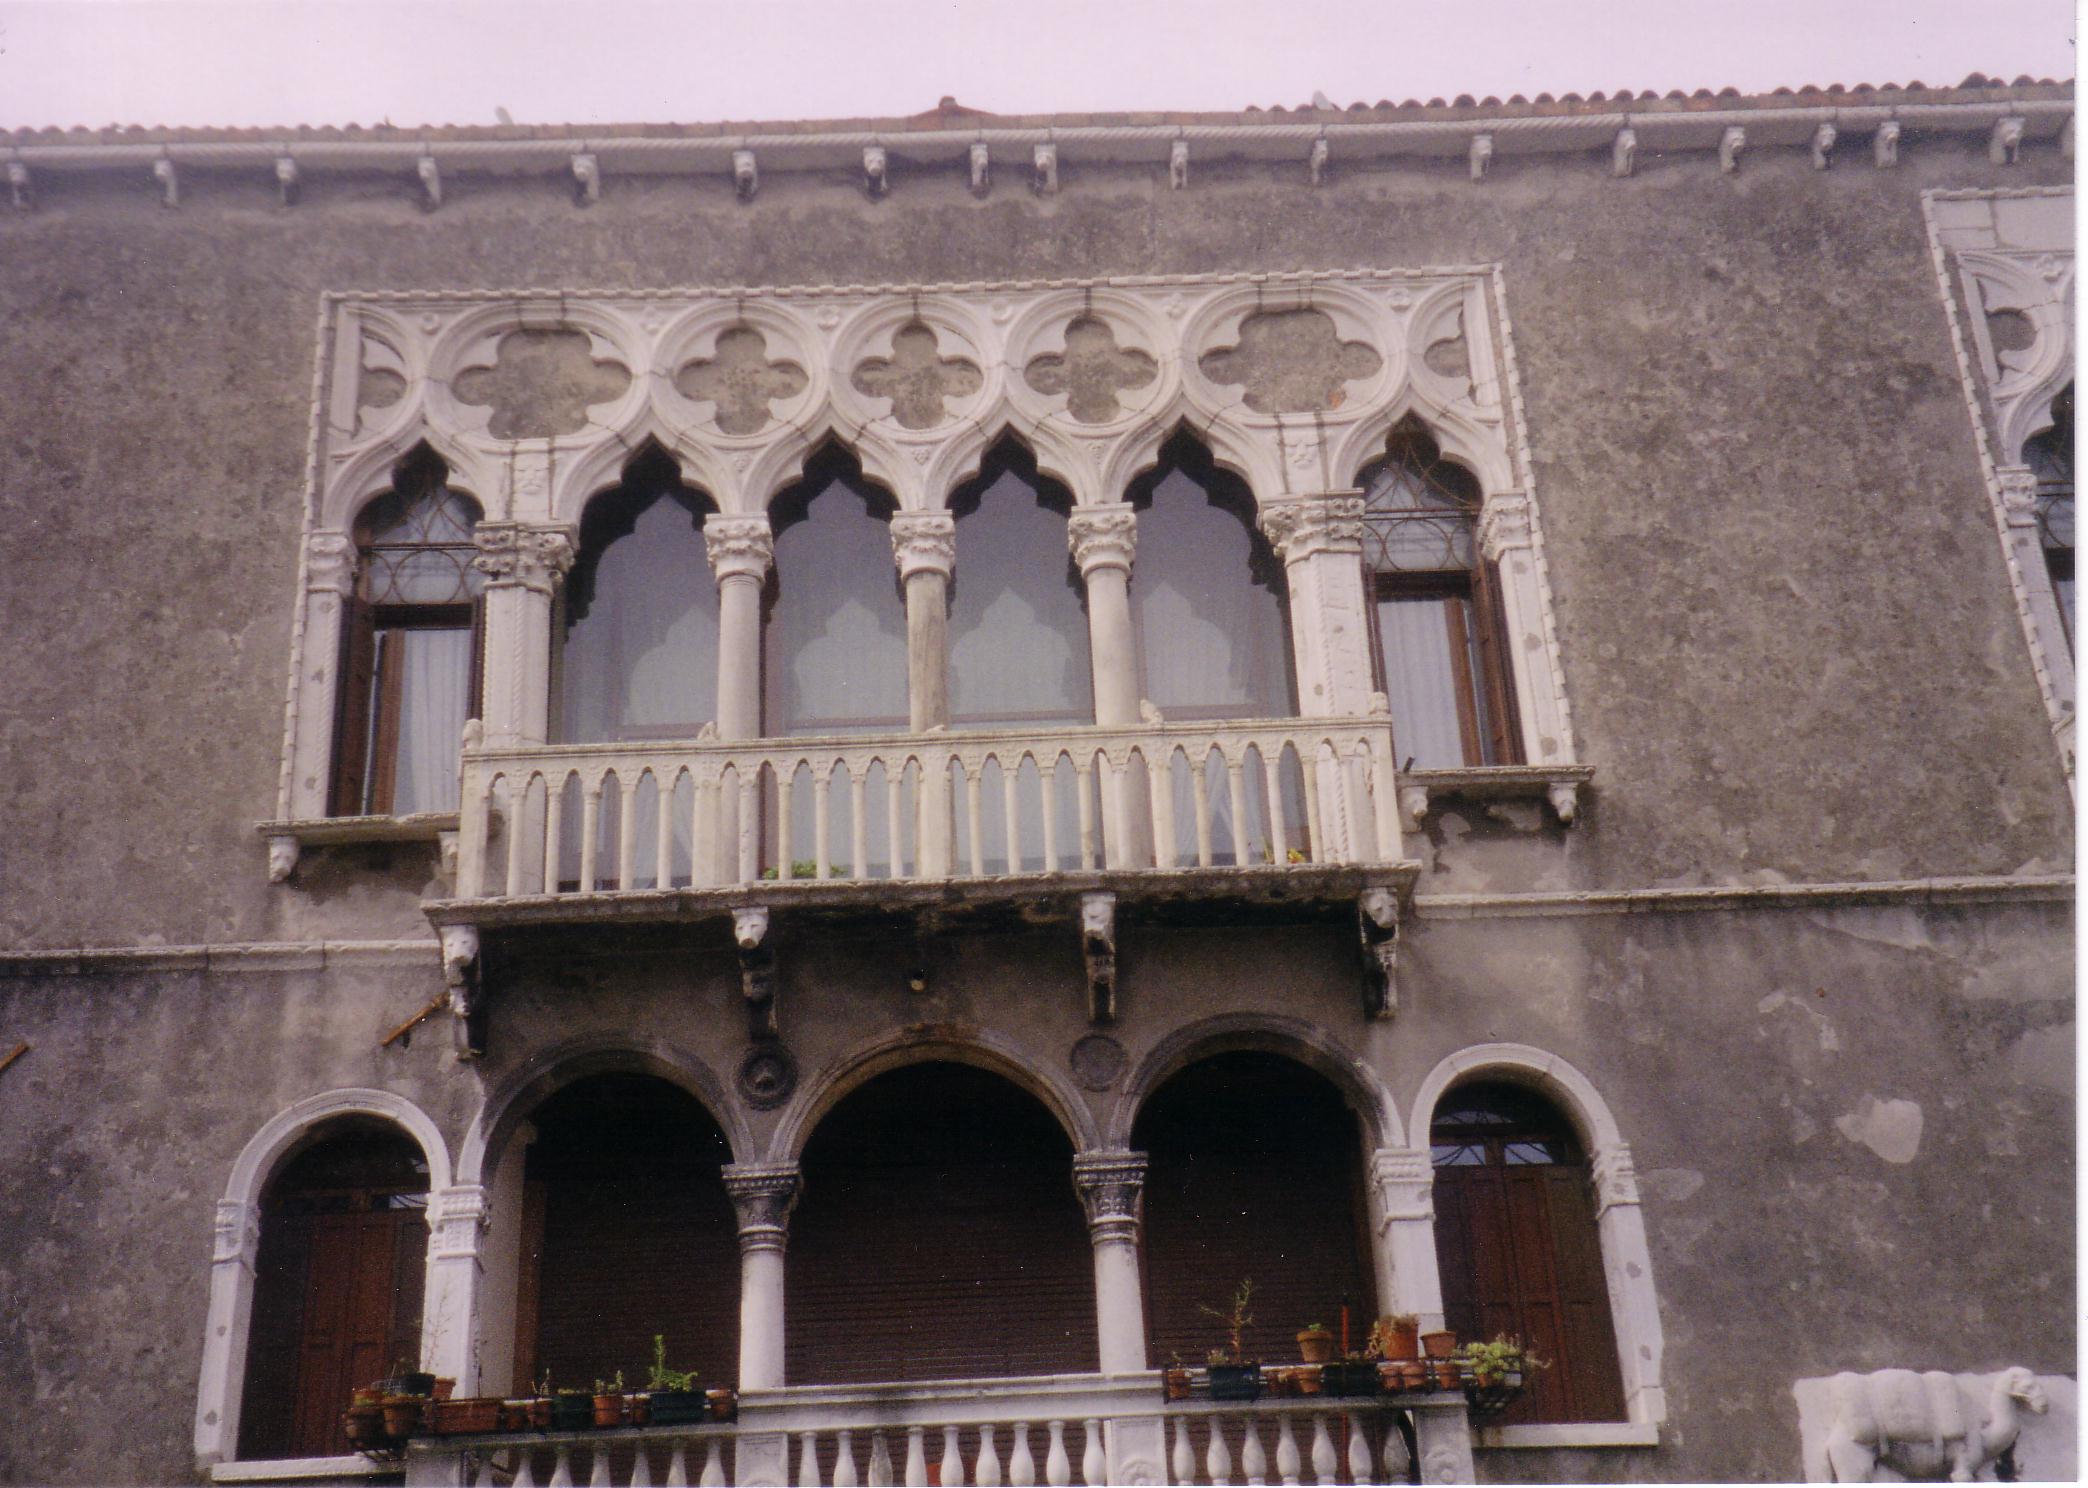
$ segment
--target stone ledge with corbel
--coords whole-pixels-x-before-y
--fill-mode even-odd
[[[1581,764],[1551,764],[1545,765],[1489,766],[1434,770],[1406,770],[1399,773],[1399,801],[1403,829],[1417,831],[1425,819],[1451,801],[1483,802],[1524,801],[1545,803],[1560,824],[1569,827],[1579,820],[1584,794],[1592,781],[1594,766]]]
[[[384,815],[274,820],[255,823],[254,831],[267,842],[269,882],[282,883],[290,880],[308,850],[381,844],[432,844],[436,846],[443,882],[454,884],[458,845],[459,814],[453,811]]]

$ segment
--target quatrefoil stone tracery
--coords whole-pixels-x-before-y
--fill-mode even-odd
[[[948,421],[947,400],[969,398],[983,387],[983,373],[971,360],[941,357],[937,332],[927,324],[916,319],[893,334],[891,358],[870,358],[857,365],[850,382],[859,393],[890,400],[893,416],[901,426],[915,431],[936,427]]]
[[[1263,415],[1323,412],[1339,408],[1345,400],[1347,384],[1375,375],[1384,364],[1378,352],[1362,341],[1342,341],[1333,317],[1320,309],[1301,308],[1253,313],[1242,322],[1236,345],[1207,352],[1199,360],[1199,368],[1213,383],[1241,385],[1246,406]]]
[[[588,409],[617,400],[630,385],[630,372],[616,363],[598,360],[584,331],[562,330],[512,330],[500,337],[493,366],[469,368],[458,374],[452,386],[461,403],[492,408],[486,430],[496,439],[546,438],[578,433],[588,425]]]
[[[688,399],[715,404],[716,425],[723,433],[736,436],[758,433],[773,421],[772,405],[798,396],[810,383],[803,367],[786,360],[770,361],[766,337],[757,328],[739,324],[719,334],[714,358],[689,362],[677,373],[676,386]]]
[[[1079,315],[1065,329],[1065,354],[1043,354],[1031,359],[1023,373],[1028,386],[1044,396],[1066,395],[1068,412],[1081,424],[1103,424],[1116,419],[1124,411],[1119,393],[1151,385],[1158,373],[1154,358],[1135,347],[1119,347],[1113,326],[1094,315]]]

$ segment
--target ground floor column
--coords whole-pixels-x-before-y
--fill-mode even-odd
[[[1139,1372],[1147,1368],[1145,1331],[1138,1256],[1139,1207],[1146,1164],[1145,1153],[1118,1149],[1083,1152],[1074,1157],[1074,1181],[1087,1215],[1093,1248],[1100,1370],[1105,1373]]]
[[[788,1218],[801,1189],[797,1164],[729,1165],[723,1169],[724,1183],[737,1213],[742,1272],[739,1384],[742,1389],[779,1388],[784,1382],[785,1311],[784,1266]]]

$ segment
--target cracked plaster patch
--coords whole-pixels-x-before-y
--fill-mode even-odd
[[[499,439],[545,438],[576,433],[588,425],[587,409],[619,398],[631,382],[627,369],[595,360],[588,336],[576,331],[513,331],[501,337],[493,367],[467,369],[454,380],[453,390],[460,403],[493,408],[487,432]]]
[[[889,399],[895,419],[906,429],[931,429],[947,421],[946,401],[972,396],[983,386],[983,375],[977,365],[966,359],[941,357],[936,331],[924,322],[914,320],[894,333],[892,357],[867,359],[853,371],[852,386],[866,395]]]
[[[740,324],[718,335],[715,359],[693,361],[682,368],[676,378],[677,390],[694,401],[714,403],[718,428],[728,435],[757,434],[772,421],[771,405],[802,393],[810,381],[802,368],[793,362],[769,359],[766,338],[757,328]]]
[[[1244,402],[1251,410],[1266,414],[1310,413],[1340,408],[1348,383],[1374,375],[1383,364],[1380,355],[1365,342],[1341,340],[1333,318],[1319,309],[1257,312],[1243,320],[1237,345],[1204,353],[1197,365],[1214,383],[1242,385]]]
[[[1032,389],[1047,396],[1066,393],[1068,410],[1077,422],[1092,424],[1106,423],[1118,417],[1124,409],[1118,393],[1150,385],[1157,374],[1155,359],[1134,347],[1118,347],[1113,327],[1096,316],[1083,315],[1070,322],[1065,332],[1065,355],[1047,354],[1034,358],[1024,370],[1025,380]]]
[[[1879,1100],[1867,1094],[1862,1105],[1857,1111],[1836,1118],[1835,1126],[1846,1139],[1867,1146],[1884,1161],[1902,1165],[1913,1161],[1918,1153],[1923,1129],[1922,1108],[1913,1101],[1902,1099]]]

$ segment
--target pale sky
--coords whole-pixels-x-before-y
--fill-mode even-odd
[[[495,124],[503,107],[516,123],[697,122],[915,114],[945,95],[1000,113],[1299,106],[1318,89],[1340,104],[1391,99],[1736,86],[1744,92],[1810,83],[1957,82],[1967,75],[2073,77],[2072,0],[1289,0],[682,0],[0,0],[0,125]]]

